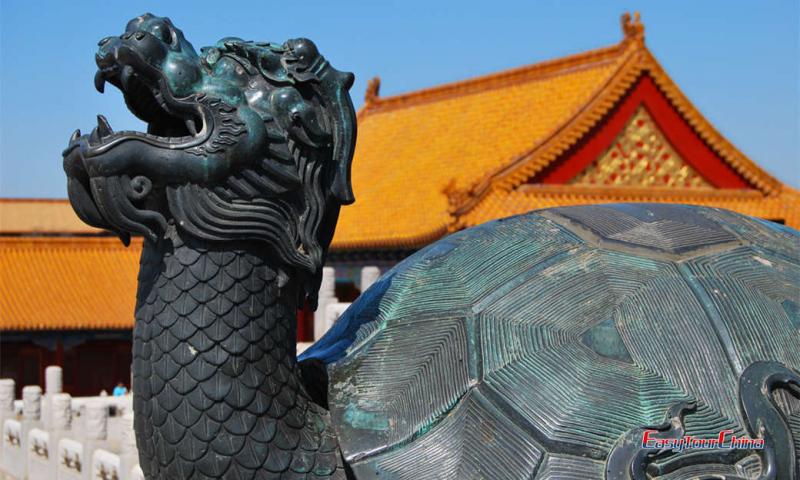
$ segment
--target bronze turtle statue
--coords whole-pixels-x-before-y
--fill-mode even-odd
[[[800,235],[796,230],[722,210],[682,205],[621,204],[554,208],[491,222],[452,235],[418,252],[388,272],[347,310],[330,332],[300,357],[329,365],[329,407],[345,460],[360,478],[498,478],[519,479],[670,478],[759,478],[760,472],[778,472],[774,478],[797,478],[800,423]],[[642,448],[643,432],[649,429],[667,437],[719,438],[719,434],[765,440],[763,448],[668,451]]]

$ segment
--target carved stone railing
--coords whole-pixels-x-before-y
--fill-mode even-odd
[[[39,386],[24,386],[22,402],[14,400],[15,382],[8,379],[0,379],[0,422],[3,437],[0,443],[0,478],[42,480],[142,480],[134,439],[131,397],[92,397],[74,398],[61,392],[62,372],[60,367],[47,367],[45,395]],[[113,410],[117,415],[108,415]]]
[[[332,267],[324,267],[318,298],[318,307],[314,316],[314,339],[317,340],[323,336],[335,321],[351,303],[340,302],[335,293],[336,277],[336,270]],[[361,268],[360,275],[359,290],[363,292],[377,281],[381,274],[380,268],[374,266],[366,266]]]

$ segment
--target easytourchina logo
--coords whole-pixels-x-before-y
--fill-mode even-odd
[[[677,438],[658,438],[657,435],[664,433],[657,430],[645,430],[643,434],[642,443],[642,449],[670,450],[679,451],[687,449],[755,449],[759,450],[764,448],[764,439],[752,439],[748,437],[738,437],[733,434],[733,430],[721,430],[716,438],[697,438],[691,435],[687,435]]]

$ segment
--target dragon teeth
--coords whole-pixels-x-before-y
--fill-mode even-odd
[[[186,119],[185,122],[187,129],[191,134],[192,136],[196,136],[198,132],[195,123],[193,119]]]
[[[120,83],[124,90],[124,91],[128,91],[129,87],[130,81],[134,73],[133,67],[127,64],[122,70],[120,77]]]
[[[105,77],[104,73],[100,70],[98,70],[95,75],[94,80],[94,85],[98,92],[103,93],[104,93],[104,89],[106,80]]]
[[[102,115],[97,115],[97,130],[101,138],[109,136],[113,134],[113,130],[110,125],[107,119]]]

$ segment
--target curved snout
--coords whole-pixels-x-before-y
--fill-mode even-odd
[[[63,167],[67,177],[67,183],[68,197],[75,212],[82,221],[94,227],[111,230],[112,226],[104,219],[92,196],[89,176],[84,166],[79,143],[75,141],[64,151],[63,160]],[[80,132],[76,131],[77,137],[73,136],[77,141]]]
[[[98,125],[89,135],[81,135],[79,130],[73,133],[68,146],[63,153],[63,167],[68,179],[69,200],[77,214],[87,224],[116,232],[126,243],[131,233],[140,233],[154,241],[166,230],[166,218],[170,212],[162,194],[168,186],[184,184],[188,182],[201,185],[222,181],[229,176],[233,165],[239,159],[253,159],[267,144],[266,131],[259,117],[245,108],[239,110],[216,102],[216,111],[227,116],[208,115],[207,130],[195,136],[168,138],[137,132],[113,132],[104,117],[98,115]]]
[[[118,37],[106,37],[98,43],[99,49],[96,55],[96,64],[101,70],[115,67],[121,64],[125,65],[146,63],[154,67],[160,65],[167,56],[168,49],[164,43],[148,32],[138,31],[136,32],[128,32]]]
[[[90,225],[117,233],[125,244],[129,244],[131,234],[139,233],[154,241],[166,230],[166,221],[163,215],[157,211],[147,208],[144,201],[153,190],[153,184],[150,178],[142,175],[133,176],[122,174],[104,176],[93,174],[94,167],[87,168],[87,158],[84,154],[88,141],[87,136],[81,136],[77,135],[64,152],[63,163],[67,177],[68,195],[71,205],[81,220]]]

